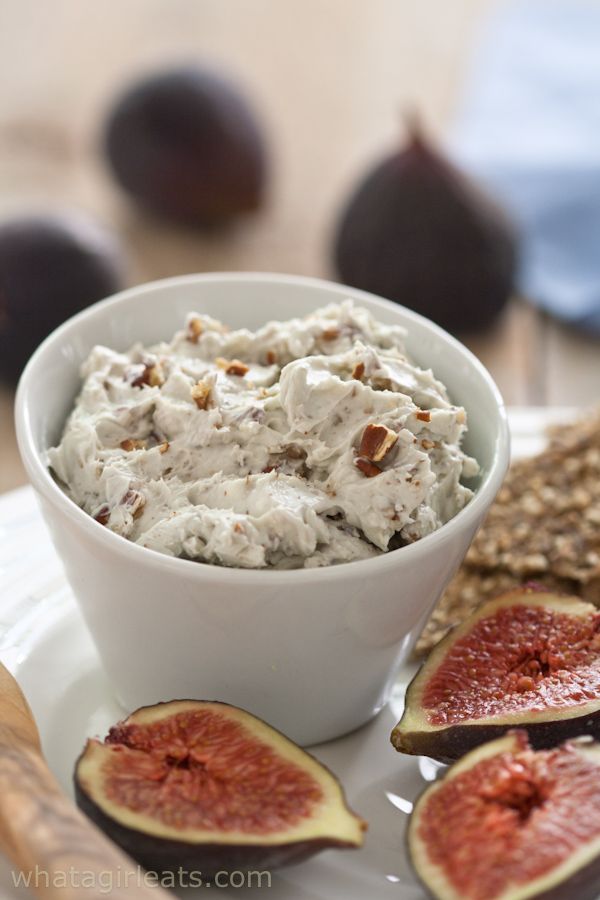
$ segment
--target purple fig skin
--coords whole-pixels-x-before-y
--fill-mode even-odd
[[[394,747],[400,752],[411,755],[425,756],[446,764],[451,764],[472,750],[484,743],[502,736],[509,730],[516,727],[527,732],[530,745],[534,750],[549,749],[565,741],[581,735],[588,735],[600,741],[600,701],[599,708],[595,713],[559,720],[535,723],[529,723],[507,719],[506,723],[477,725],[456,725],[427,734],[409,733],[393,740]],[[407,690],[406,699],[407,706],[411,702],[410,697],[411,682]]]
[[[218,76],[193,66],[159,72],[136,82],[118,98],[107,120],[104,138],[105,153],[113,174],[122,188],[143,207],[156,214],[183,224],[204,227],[220,225],[238,215],[256,210],[262,203],[267,169],[265,145],[260,127],[246,101],[232,84]]]
[[[105,813],[88,790],[84,789],[79,776],[79,768],[89,746],[90,741],[76,760],[73,778],[76,804],[98,827],[126,853],[146,870],[160,874],[200,873],[211,878],[218,872],[260,870],[268,871],[299,863],[326,849],[355,849],[361,845],[331,835],[279,843],[239,844],[220,842],[179,841],[158,836],[124,825]],[[172,700],[142,707],[126,718],[125,723],[132,721],[136,715],[148,711],[169,714],[170,708],[189,703],[222,708],[225,716],[228,710],[240,712],[236,707],[217,701]],[[302,751],[305,756],[337,784],[345,812],[354,818],[363,832],[368,824],[349,809],[341,783],[331,771],[306,751]],[[273,726],[267,726],[274,740],[280,739],[286,743],[293,743]],[[266,724],[254,716],[250,716],[253,720]]]
[[[339,220],[334,248],[334,261],[341,281],[400,303],[422,314],[453,333],[479,332],[490,326],[504,308],[514,288],[517,265],[517,234],[506,215],[493,200],[448,161],[428,146],[418,132],[413,132],[406,148],[377,164],[356,188]]]
[[[317,839],[278,845],[240,845],[216,843],[194,843],[156,838],[151,835],[126,827],[107,816],[79,786],[75,780],[75,795],[77,806],[113,841],[127,854],[145,869],[159,874],[201,872],[204,876],[213,877],[217,872],[228,871],[270,870],[300,863],[323,850],[333,848],[344,849],[353,845],[329,840]]]
[[[120,290],[124,285],[126,267],[123,254],[116,237],[98,224],[82,214],[73,212],[58,212],[23,215],[0,222],[0,378],[11,384],[16,382],[28,358],[45,337],[65,320],[87,306]]]
[[[596,900],[600,894],[600,860],[595,860],[578,871],[570,878],[559,885],[538,895],[538,900],[574,900]]]

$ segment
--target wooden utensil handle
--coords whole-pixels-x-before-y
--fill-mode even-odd
[[[115,900],[143,900],[167,898],[167,892],[152,886],[149,878],[127,857],[96,829],[64,795],[35,745],[14,743],[14,731],[1,724],[0,729],[0,848],[11,860],[24,877],[30,879],[30,889],[50,898],[77,900],[99,898]]]

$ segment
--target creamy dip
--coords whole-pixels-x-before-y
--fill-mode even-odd
[[[98,522],[134,542],[166,554],[225,566],[288,568],[321,566],[368,558],[415,541],[440,527],[467,504],[473,493],[460,480],[477,474],[478,464],[460,449],[466,426],[465,410],[452,404],[442,383],[406,358],[403,328],[379,323],[365,310],[348,301],[322,309],[302,319],[268,323],[254,333],[245,329],[231,331],[207,315],[192,313],[172,341],[147,348],[137,344],[124,354],[98,345],[82,366],[83,385],[58,446],[48,452],[48,465],[69,496]]]

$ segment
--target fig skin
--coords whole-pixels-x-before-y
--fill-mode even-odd
[[[70,211],[22,215],[0,222],[0,378],[10,384],[15,383],[29,357],[43,339],[65,320],[87,306],[116,292],[124,286],[125,262],[118,240],[106,229],[82,214]]]
[[[222,224],[237,216],[257,210],[263,201],[267,169],[265,145],[261,129],[246,100],[233,85],[218,75],[193,66],[187,66],[158,72],[134,83],[118,98],[106,122],[104,138],[105,154],[113,174],[120,186],[140,205],[155,214],[185,225],[212,227]]]
[[[561,721],[529,723],[521,722],[508,722],[496,725],[461,725],[451,726],[432,735],[415,733],[404,734],[394,729],[392,743],[397,751],[409,755],[425,756],[445,764],[451,764],[482,744],[503,736],[509,730],[517,726],[523,728],[527,732],[531,746],[534,750],[548,749],[577,736],[588,735],[600,741],[600,710],[590,715],[578,716]]]
[[[311,774],[319,773],[323,783],[334,784],[338,795],[346,827],[351,822],[350,831],[354,832],[354,837],[317,834],[313,837],[269,843],[258,835],[255,843],[228,843],[224,840],[207,841],[179,840],[142,831],[121,822],[101,808],[94,787],[81,771],[96,742],[88,741],[75,766],[74,779],[76,802],[80,809],[120,847],[147,870],[161,874],[187,872],[199,872],[210,877],[221,871],[245,871],[258,868],[269,870],[298,863],[325,849],[332,848],[349,849],[361,846],[366,823],[354,814],[347,806],[342,788],[334,775],[313,757],[279,732],[245,711],[218,701],[175,700],[140,708],[116,727],[127,726],[149,716],[156,722],[179,712],[209,708],[243,723],[256,724],[262,737],[268,733],[268,747],[292,748],[305,763]]]
[[[515,729],[471,751],[457,763],[452,764],[433,784],[426,787],[415,802],[406,835],[406,847],[412,867],[417,877],[427,889],[430,896],[442,900],[466,900],[451,889],[444,890],[436,878],[437,891],[431,881],[422,861],[415,849],[420,814],[433,790],[452,778],[458,765],[463,770],[476,763],[479,750],[488,750],[491,756],[495,749],[499,752],[504,749],[519,749],[528,744],[527,734],[522,729]],[[535,893],[527,893],[526,897],[533,900],[596,900],[600,894],[600,854],[594,858],[592,854],[590,861],[578,869],[567,878]],[[579,741],[583,741],[582,747],[589,747],[597,757],[600,765],[600,745],[588,743],[586,737],[581,737],[570,743],[576,748]],[[525,895],[516,888],[514,892],[510,890],[491,900],[520,900]],[[518,886],[526,890],[527,884]]]
[[[398,302],[418,312],[453,333],[479,332],[489,327],[503,310],[513,290],[517,265],[517,237],[515,228],[494,200],[427,143],[414,126],[405,148],[380,162],[364,177],[350,198],[338,222],[334,247],[334,262],[341,280],[352,286]]]
[[[323,850],[334,848],[344,849],[350,846],[344,843],[336,844],[329,840],[308,840],[284,846],[246,845],[227,845],[216,843],[194,844],[183,841],[166,841],[124,826],[105,814],[83,790],[75,783],[75,797],[77,805],[106,835],[145,870],[159,874],[171,874],[201,872],[203,876],[214,877],[218,872],[229,871],[273,870],[302,862]]]
[[[551,748],[562,742],[584,734],[600,740],[600,699],[582,704],[579,709],[575,704],[568,709],[566,716],[561,716],[548,708],[542,712],[549,718],[544,719],[534,712],[507,712],[505,718],[495,717],[497,721],[478,724],[475,718],[464,724],[451,724],[445,727],[427,724],[421,708],[421,698],[424,687],[456,641],[466,635],[478,619],[492,614],[502,606],[514,604],[558,605],[578,611],[583,615],[596,613],[597,609],[590,603],[585,603],[578,598],[552,594],[536,585],[528,584],[486,602],[461,624],[450,631],[433,650],[410,683],[406,692],[404,714],[392,732],[391,741],[396,750],[405,754],[426,756],[444,763],[452,763],[478,746],[506,734],[507,730],[517,728],[525,730],[532,748],[536,750]]]

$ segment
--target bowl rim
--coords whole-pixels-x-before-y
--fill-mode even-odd
[[[485,512],[499,490],[508,466],[510,440],[506,407],[500,392],[492,377],[480,360],[458,340],[427,318],[401,305],[365,291],[321,278],[272,272],[224,272],[186,274],[152,281],[126,289],[93,304],[66,320],[41,343],[31,356],[19,380],[15,402],[15,418],[18,447],[26,470],[36,491],[62,514],[108,552],[127,558],[132,562],[199,579],[214,578],[233,585],[277,586],[301,579],[307,584],[335,579],[375,576],[397,566],[401,561],[417,563],[430,552],[434,552],[456,533],[472,527]],[[137,296],[166,288],[211,281],[216,282],[250,282],[277,283],[284,287],[290,284],[329,289],[332,296],[349,297],[357,302],[366,301],[370,307],[399,310],[406,320],[418,323],[458,351],[487,386],[495,400],[497,430],[493,459],[484,480],[468,504],[451,519],[435,531],[406,546],[370,558],[321,567],[286,569],[228,567],[170,556],[135,543],[102,526],[67,496],[52,478],[34,444],[31,413],[28,403],[29,386],[46,354],[84,321],[99,316]]]

